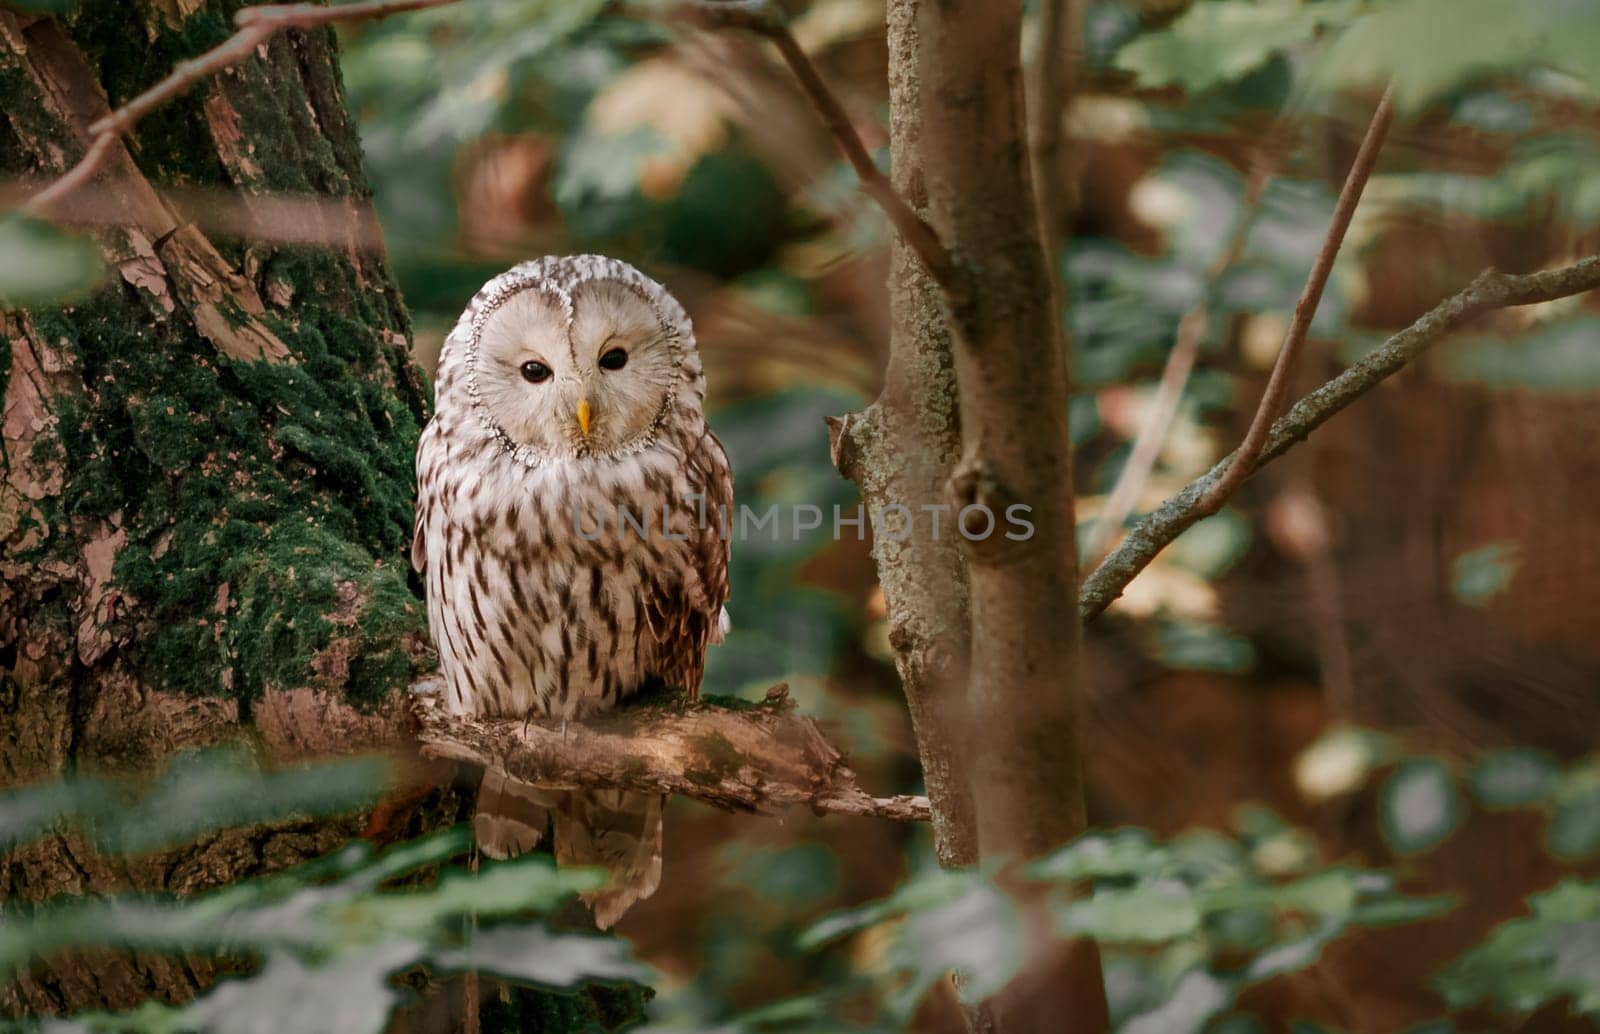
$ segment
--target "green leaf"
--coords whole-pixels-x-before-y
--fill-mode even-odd
[[[1183,977],[1166,1003],[1157,1008],[1134,1016],[1118,1029],[1120,1034],[1198,1034],[1210,1019],[1232,1003],[1236,989],[1231,983],[1202,969],[1195,969]]]
[[[835,891],[839,882],[838,859],[834,852],[822,843],[801,844],[784,849],[730,842],[721,853],[729,863],[731,882],[748,887],[759,900],[790,908],[801,908],[819,901]]]
[[[974,881],[983,879],[976,871],[929,869],[904,883],[885,899],[825,917],[800,934],[796,943],[801,950],[810,950],[913,911],[935,909],[960,898]]]
[[[651,977],[650,971],[633,959],[627,942],[614,937],[553,933],[539,924],[504,925],[475,932],[464,947],[432,953],[431,961],[444,970],[474,970],[557,989],[573,988],[588,980],[647,983]]]
[[[550,857],[535,855],[486,865],[476,874],[457,871],[445,874],[433,887],[417,891],[399,891],[368,896],[339,906],[331,921],[337,929],[351,931],[351,936],[368,935],[397,936],[422,934],[440,924],[470,915],[486,918],[554,908],[577,892],[594,889],[604,883],[604,874],[596,869],[558,868]]]
[[[1205,622],[1184,620],[1166,620],[1157,625],[1155,649],[1161,661],[1169,667],[1232,673],[1248,671],[1255,664],[1255,650],[1248,639],[1229,630]]]
[[[1174,540],[1168,548],[1168,559],[1208,580],[1214,580],[1223,574],[1247,552],[1252,538],[1251,522],[1232,509],[1225,509],[1204,520],[1199,521]]]
[[[1398,0],[1392,0],[1357,19],[1326,46],[1312,79],[1314,86],[1329,90],[1392,83],[1397,109],[1410,114],[1464,87],[1483,80],[1539,67],[1554,68],[1586,79],[1591,86],[1600,85],[1600,25],[1591,0]]]
[[[1482,607],[1508,588],[1520,564],[1520,548],[1514,542],[1495,542],[1463,554],[1457,558],[1453,566],[1453,591],[1458,599],[1471,606]]]
[[[10,308],[59,304],[85,294],[99,283],[104,271],[98,246],[91,239],[69,234],[52,225],[24,216],[14,214],[0,218],[0,305]]]
[[[208,831],[299,816],[318,818],[354,812],[369,807],[392,781],[387,759],[377,756],[291,767],[269,771],[259,769],[247,752],[233,748],[216,748],[180,756],[174,760],[149,793],[131,807],[117,807],[106,796],[92,821],[97,842],[103,850],[124,854],[139,854],[191,840]]]
[[[285,1031],[337,1031],[341,1034],[377,1034],[384,1030],[390,1012],[399,1001],[399,993],[387,984],[390,974],[413,963],[420,953],[419,945],[405,942],[391,942],[374,946],[372,950],[315,967],[287,954],[271,955],[259,973],[249,978],[227,981],[181,1012],[184,1026],[214,1034],[278,1034]]]
[[[12,791],[0,796],[0,851],[5,851],[38,838],[58,822],[77,811],[85,795],[90,797],[109,792],[106,787],[86,781],[58,781]]]
[[[1566,775],[1557,794],[1554,813],[1547,834],[1547,846],[1552,853],[1560,857],[1571,859],[1587,858],[1600,852],[1600,762],[1592,762],[1576,767]]]
[[[1429,760],[1416,760],[1403,763],[1384,785],[1380,802],[1382,831],[1391,848],[1402,855],[1416,853],[1436,847],[1455,830],[1462,817],[1462,803],[1451,774],[1443,764]]]
[[[1578,1013],[1600,1018],[1600,884],[1570,879],[1547,892],[1529,896],[1530,916],[1501,923],[1483,942],[1453,961],[1434,981],[1452,1008],[1464,1008],[1484,999],[1503,1010],[1526,1014],[1567,998]]]
[[[1265,64],[1274,54],[1312,39],[1322,27],[1345,23],[1361,9],[1360,0],[1325,0],[1319,3],[1305,3],[1300,0],[1212,0],[1193,4],[1186,13],[1166,29],[1137,38],[1117,53],[1116,66],[1135,74],[1142,87],[1178,85],[1193,93],[1242,78]]]
[[[1561,782],[1560,769],[1548,755],[1532,749],[1509,749],[1488,754],[1477,763],[1469,777],[1474,793],[1485,806],[1492,808],[1516,808],[1542,803],[1554,794]]]
[[[1164,881],[1127,890],[1097,890],[1089,898],[1071,901],[1059,915],[1059,926],[1064,933],[1090,936],[1105,943],[1158,943],[1172,940],[1195,932],[1200,927],[1201,915],[1194,896],[1182,884],[1175,881]]]
[[[1276,946],[1256,957],[1245,972],[1246,979],[1251,982],[1262,981],[1278,975],[1300,971],[1316,963],[1324,947],[1345,929],[1344,924],[1337,922],[1328,922],[1321,925],[1309,936]]]
[[[1002,990],[1022,967],[1023,921],[1008,896],[986,881],[973,881],[959,897],[930,909],[911,912],[890,951],[890,959],[910,976],[905,992],[895,996],[892,1004],[898,1014],[908,1018],[933,983],[953,971],[963,974],[959,991],[962,1001],[974,1004]]]
[[[1510,340],[1497,335],[1479,335],[1462,340],[1445,354],[1442,367],[1447,376],[1457,381],[1508,390],[1522,389],[1557,395],[1585,395],[1600,387],[1600,354],[1593,345],[1600,332],[1600,316],[1586,313],[1550,321]],[[1510,543],[1493,544],[1504,552],[1489,557],[1510,565],[1514,574],[1516,557]],[[1476,552],[1461,558],[1478,560]],[[1462,576],[1458,563],[1458,586]],[[1491,584],[1496,591],[1504,585]]]
[[[1149,875],[1162,870],[1171,860],[1170,852],[1154,843],[1144,830],[1126,829],[1108,833],[1094,832],[1085,835],[1032,864],[1029,871],[1034,879],[1068,882],[1090,879]]]

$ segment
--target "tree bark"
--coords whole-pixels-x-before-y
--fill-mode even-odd
[[[977,849],[985,861],[1013,862],[1041,855],[1083,831],[1086,820],[1078,739],[1079,673],[1076,555],[1066,368],[1031,183],[1020,57],[1021,4],[981,0],[895,0],[888,6],[895,182],[927,215],[952,257],[964,289],[945,295],[945,318],[935,323],[937,295],[898,258],[894,357],[887,390],[862,421],[835,427],[845,471],[859,476],[864,494],[915,505],[930,495],[957,514],[942,543],[878,545],[879,572],[897,631],[909,611],[940,631],[946,654],[932,665],[915,663],[925,643],[902,632],[896,645],[914,714],[939,700],[932,737],[920,715],[918,735],[935,814],[975,815]],[[995,1030],[1104,1030],[1108,1024],[1097,953],[1090,944],[1056,942],[1040,902],[1026,902],[1033,952],[1022,976],[973,1020]],[[1034,532],[1020,542],[1004,534],[1011,513],[1024,513]],[[969,636],[958,632],[961,602],[967,606]],[[881,522],[874,530],[880,542],[892,528]],[[969,790],[945,785],[952,772]],[[953,693],[939,675],[965,690]],[[949,734],[963,729],[964,745]]]
[[[408,353],[410,325],[383,255],[329,29],[280,34],[235,68],[204,81],[121,140],[95,179],[57,209],[61,221],[91,223],[109,274],[97,292],[65,306],[4,313],[0,376],[0,784],[17,787],[74,774],[139,775],[175,751],[248,733],[268,759],[289,757],[334,727],[371,746],[403,738],[394,700],[431,662],[423,611],[409,578],[413,452],[428,400]],[[0,11],[0,172],[43,185],[82,157],[92,122],[231,32],[235,1],[94,0],[57,19]],[[51,835],[0,860],[0,899],[11,904],[130,888],[187,894],[288,867],[337,847],[360,830],[359,819],[229,830],[182,849],[130,860],[96,855],[77,834]],[[0,1015],[39,1015],[187,1000],[230,966],[224,961],[108,953],[51,958],[0,992]],[[219,197],[235,198],[231,221],[261,232],[210,240],[173,197]],[[296,244],[267,220],[268,194],[305,196]],[[460,800],[443,792],[419,815],[422,826],[457,820]],[[600,1014],[579,999],[555,1011],[583,1029]]]
[[[960,434],[950,334],[941,309],[941,292],[913,249],[897,238],[893,247],[890,278],[891,338],[884,388],[878,399],[862,413],[830,421],[834,463],[843,475],[857,483],[874,523],[873,556],[885,598],[895,662],[911,716],[933,816],[936,852],[945,867],[971,866],[978,861],[977,827],[960,731],[970,648],[965,569],[950,516],[943,515],[935,532],[934,515],[948,505],[944,487],[960,453]],[[922,150],[923,124],[918,33],[912,5],[896,4],[888,9],[889,81],[893,186],[916,210],[926,211]]]

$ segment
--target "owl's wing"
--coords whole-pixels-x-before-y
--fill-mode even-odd
[[[677,585],[654,584],[646,588],[645,611],[650,624],[662,646],[663,670],[655,673],[669,685],[683,688],[692,698],[697,696],[703,672],[706,647],[722,638],[723,606],[729,595],[728,564],[733,495],[732,471],[722,444],[708,428],[686,458],[689,489],[704,499],[704,519],[696,519],[689,533],[687,570],[680,571]]]
[[[418,487],[414,515],[414,523],[410,557],[413,568],[419,574],[427,574],[426,545],[429,511],[432,504],[433,457],[435,421],[430,418],[419,439],[415,468]]]
[[[426,556],[426,530],[427,502],[419,497],[414,518],[414,528],[410,554],[411,563],[414,570],[419,574],[426,574],[427,567]]]
[[[708,643],[720,643],[726,630],[724,607],[729,595],[728,568],[733,515],[733,481],[731,467],[722,444],[708,428],[702,440],[700,472],[704,480],[699,487],[707,499],[706,519],[695,542],[701,579],[706,588],[709,622]]]

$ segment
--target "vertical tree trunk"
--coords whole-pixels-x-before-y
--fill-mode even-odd
[[[831,422],[834,459],[841,473],[857,483],[874,521],[873,555],[887,606],[891,644],[913,724],[933,813],[937,855],[945,867],[970,866],[978,861],[977,828],[963,744],[963,711],[970,643],[965,567],[946,495],[946,483],[960,455],[960,428],[950,334],[942,311],[939,290],[913,251],[897,239],[893,247],[890,279],[891,343],[883,393],[865,412]],[[888,22],[892,179],[896,190],[921,212],[926,206],[922,156],[923,116],[917,28],[912,4],[889,7]]]
[[[109,274],[96,293],[66,306],[5,313],[0,375],[0,785],[17,786],[80,773],[136,773],[180,749],[235,736],[245,725],[270,757],[293,757],[310,731],[321,744],[337,738],[328,722],[371,723],[347,738],[370,746],[403,726],[383,710],[430,661],[423,610],[409,579],[413,451],[428,400],[408,353],[410,325],[383,255],[329,29],[280,34],[245,61],[145,119],[89,185],[57,212],[66,222],[92,222]],[[233,0],[87,0],[59,20],[0,11],[0,168],[6,176],[51,181],[82,157],[91,123],[232,32]],[[97,855],[75,834],[53,835],[0,862],[0,900],[19,902],[132,887],[188,893],[289,866],[337,847],[360,827],[348,820],[225,831],[193,846],[128,861]],[[217,975],[209,962],[107,953],[50,960],[0,992],[0,1014],[45,1014],[187,999]],[[208,237],[173,197],[226,193],[237,238]],[[548,1021],[585,1029],[597,1012],[565,995],[561,1006],[535,1009]],[[267,193],[307,198],[287,240]],[[454,820],[448,798],[435,818]]]
[[[891,0],[888,17],[895,182],[907,198],[929,215],[967,285],[942,319],[933,289],[901,248],[896,251],[894,350],[885,394],[862,417],[835,424],[836,456],[871,504],[949,504],[958,514],[940,544],[915,534],[900,542],[891,518],[875,526],[878,561],[930,793],[941,819],[941,857],[948,864],[972,861],[974,817],[977,849],[985,860],[1019,860],[1040,855],[1082,832],[1086,822],[1078,740],[1079,634],[1067,376],[1031,184],[1020,58],[1020,4],[975,0]],[[1034,907],[1028,916],[1036,950],[1022,978],[976,1020],[998,1030],[1104,1030],[1108,1024],[1097,955],[1092,945],[1055,943],[1042,907]],[[1006,536],[1008,514],[1024,514],[1034,531],[1022,541]],[[971,637],[961,633],[963,603]]]
[[[276,38],[261,55],[148,118],[62,216],[113,211],[118,223],[95,228],[110,275],[98,292],[69,306],[5,314],[4,481],[0,483],[0,675],[7,700],[0,716],[0,775],[9,786],[83,773],[131,773],[181,747],[226,737],[254,710],[268,739],[292,735],[289,701],[309,702],[311,690],[377,702],[425,658],[423,618],[406,583],[411,449],[425,411],[423,389],[407,357],[409,325],[375,237],[354,129],[345,110],[331,32]],[[0,12],[0,169],[48,182],[82,155],[88,124],[231,30],[231,5],[105,2],[61,20]],[[299,824],[224,833],[193,848],[128,862],[95,855],[76,835],[57,835],[19,851],[0,872],[0,898],[23,901],[127,886],[190,892],[285,866],[334,847],[353,832],[349,824]],[[6,1013],[37,1013],[185,998],[214,974],[205,964],[110,955],[54,960],[0,993]],[[241,190],[244,213],[265,189],[317,195],[322,216],[307,229],[339,246],[208,239],[162,191],[169,188]]]

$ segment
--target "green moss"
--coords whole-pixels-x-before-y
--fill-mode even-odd
[[[721,733],[711,732],[698,737],[695,742],[696,753],[705,760],[705,771],[700,773],[690,773],[690,779],[699,785],[714,786],[735,778],[743,764],[743,756]]]
[[[410,587],[405,554],[412,516],[412,459],[422,414],[396,398],[393,350],[383,339],[383,324],[363,324],[337,310],[362,306],[348,295],[349,275],[297,282],[297,318],[271,321],[295,357],[292,363],[232,362],[178,320],[146,324],[126,285],[106,290],[85,305],[34,315],[42,338],[71,340],[84,373],[85,395],[59,400],[57,435],[41,437],[39,447],[65,450],[67,475],[56,517],[120,515],[129,539],[113,570],[118,586],[152,623],[131,640],[137,666],[154,686],[180,692],[235,695],[247,703],[269,688],[314,685],[338,689],[357,702],[374,701],[410,677],[426,659],[424,610]]]
[[[645,993],[636,986],[587,985],[580,993],[560,993],[507,985],[504,993],[485,997],[481,1007],[481,1026],[485,1034],[554,1034],[558,1032],[623,1030],[644,1018]]]
[[[121,0],[91,0],[78,5],[69,25],[72,35],[90,63],[98,70],[112,106],[118,106],[166,76],[178,62],[195,57],[225,40],[233,31],[231,19],[235,5],[209,5],[194,13],[175,29],[164,22],[155,5],[133,5]],[[146,116],[139,125],[135,139],[140,165],[150,174],[166,181],[222,186],[227,180],[207,128],[203,105],[214,87],[210,81],[201,81],[179,98]],[[152,39],[144,19],[148,17],[155,30]]]
[[[384,696],[428,663],[424,614],[407,561],[414,495],[413,454],[427,402],[425,388],[403,349],[410,325],[381,258],[313,247],[255,244],[259,284],[288,288],[290,306],[259,317],[289,348],[292,359],[278,363],[233,361],[200,336],[184,311],[167,312],[149,292],[116,281],[82,304],[32,314],[41,339],[65,345],[81,372],[84,391],[52,400],[58,424],[35,443],[37,457],[58,459],[67,476],[61,494],[40,504],[51,527],[117,515],[128,538],[112,573],[134,626],[118,630],[134,668],[155,688],[252,700],[273,687],[323,686],[364,704]],[[130,142],[141,169],[156,185],[207,185],[345,196],[367,194],[328,31],[275,38],[264,60],[252,58],[143,120]],[[235,0],[207,4],[175,28],[150,6],[96,0],[80,5],[67,25],[117,105],[231,33]],[[61,137],[27,70],[0,57],[0,94],[26,123],[0,138],[0,156],[14,172],[35,164],[34,141]],[[205,118],[204,101],[218,88],[236,111],[248,161],[224,168]],[[35,545],[33,561],[54,549],[75,563],[73,536],[53,535]],[[253,317],[225,301],[224,316],[235,325]]]

